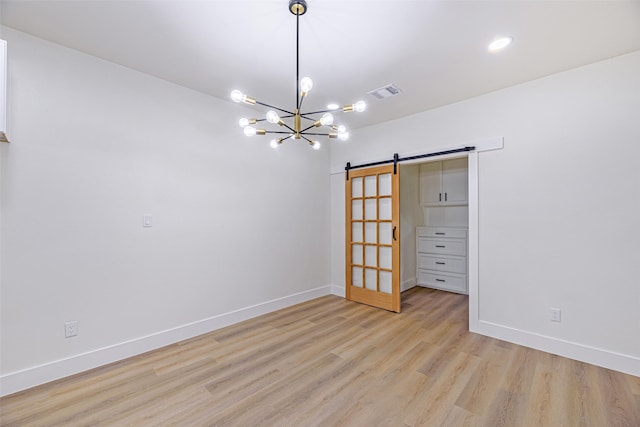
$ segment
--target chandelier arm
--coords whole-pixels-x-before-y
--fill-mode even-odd
[[[327,110],[322,110],[318,111],[301,113],[301,115],[308,115],[324,113],[329,112],[335,113],[340,112],[343,110],[339,109],[330,110],[332,109],[325,109]]]
[[[310,126],[308,126],[308,127],[301,130],[300,133],[306,132],[308,130],[313,128],[314,126],[315,128],[315,123]]]
[[[281,126],[283,126],[290,130],[290,131],[295,133],[296,132],[295,129],[286,124],[287,123],[282,122]]]
[[[305,119],[308,120],[316,122],[315,121],[317,120],[309,117],[307,117],[301,114],[300,117]]]
[[[284,134],[291,135],[291,132],[279,131],[265,131],[266,134]]]
[[[310,143],[313,144],[314,141],[311,140],[303,135],[300,135],[301,137]]]
[[[261,101],[256,101],[256,104],[261,105],[266,107],[275,109],[280,111],[291,115],[292,116],[296,115],[295,114],[287,110],[264,103],[260,102]]]
[[[311,133],[307,132],[302,135],[302,131],[301,134],[301,136],[308,135],[321,136],[328,136],[331,134],[327,133]]]

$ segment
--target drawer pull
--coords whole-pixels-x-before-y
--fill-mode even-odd
[[[438,235],[442,235],[443,236],[447,233],[441,232],[437,232],[434,234]]]
[[[441,282],[445,282],[445,280],[443,279],[436,279],[436,281]]]
[[[439,200],[441,203],[442,199],[442,193],[439,193]]]
[[[441,265],[445,265],[445,262],[436,262],[436,264]]]
[[[445,245],[437,245],[434,247],[439,248],[445,248]]]

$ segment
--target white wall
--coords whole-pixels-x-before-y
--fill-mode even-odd
[[[401,287],[402,291],[406,290],[416,285],[417,259],[416,261],[415,231],[416,227],[423,225],[423,210],[420,204],[419,181],[419,164],[414,164],[410,165],[406,164],[400,166],[400,232],[401,258],[400,273]]]
[[[330,244],[328,150],[312,151],[304,144],[288,143],[273,151],[266,137],[247,139],[236,124],[239,117],[250,114],[240,105],[216,99],[4,27],[1,36],[8,41],[9,98],[8,105],[11,143],[1,145],[2,212],[1,255],[1,376],[3,394],[171,342],[244,317],[233,311],[248,309],[247,316],[263,311],[329,292]],[[79,336],[65,340],[64,322],[78,320]],[[153,214],[153,228],[142,228],[142,214]]]
[[[640,51],[565,72],[402,119],[358,130],[349,143],[334,147],[331,152],[332,180],[339,180],[345,162],[354,164],[391,158],[394,152],[404,155],[427,152],[435,148],[458,146],[480,138],[504,136],[504,149],[479,153],[478,157],[479,211],[479,283],[478,288],[479,330],[484,333],[640,375],[640,228],[637,223],[640,216],[640,127],[637,120],[640,107]],[[343,212],[332,208],[332,240],[337,241],[344,237]],[[344,248],[333,246],[332,267],[344,270]],[[562,323],[549,322],[549,307],[561,308]],[[345,193],[332,185],[332,206],[338,206]],[[344,286],[343,272],[333,271],[333,285]],[[386,108],[382,102],[369,108]]]

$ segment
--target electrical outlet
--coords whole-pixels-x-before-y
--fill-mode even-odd
[[[561,310],[557,308],[550,308],[550,320],[554,322],[561,322]]]
[[[65,322],[65,338],[73,337],[78,335],[78,322],[76,321]]]

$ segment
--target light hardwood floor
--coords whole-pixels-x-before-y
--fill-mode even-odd
[[[0,399],[2,426],[72,426],[95,425],[118,426],[154,425],[171,426],[217,425],[250,426],[531,426],[640,426],[640,382],[639,378],[467,332],[468,297],[419,287],[404,293],[401,315],[350,302],[336,296],[327,296],[275,312],[174,345]]]

